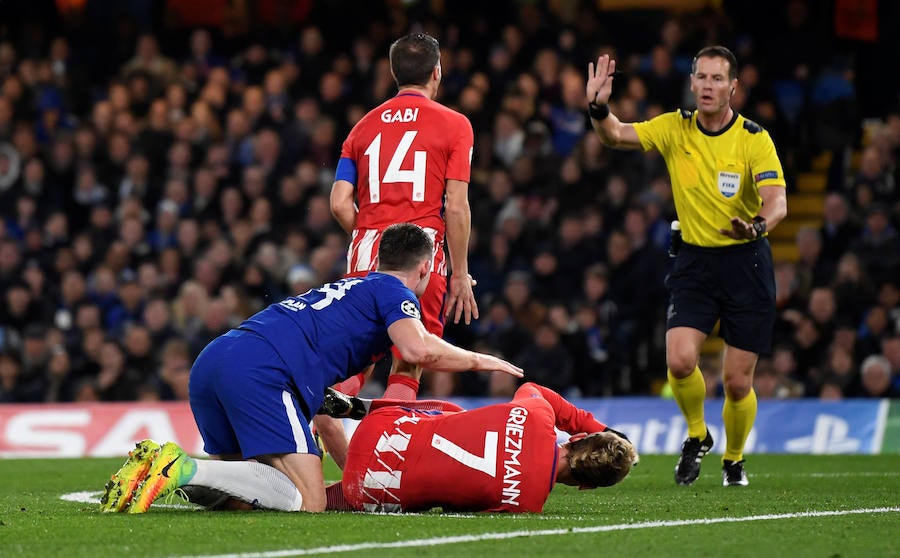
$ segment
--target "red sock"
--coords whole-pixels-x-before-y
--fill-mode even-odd
[[[369,409],[370,413],[378,409],[386,407],[394,407],[399,406],[422,411],[439,411],[443,413],[464,411],[465,409],[453,403],[446,401],[434,399],[414,400],[377,399],[373,399]]]
[[[326,487],[326,510],[347,511],[353,510],[345,498],[342,489],[342,482],[338,482]]]
[[[336,390],[347,395],[354,396],[360,392],[361,388],[365,381],[364,373],[361,372],[333,386],[335,390]]]
[[[419,386],[419,381],[401,374],[393,374],[388,377],[387,383],[387,387],[384,394],[384,398],[389,399],[415,400]]]

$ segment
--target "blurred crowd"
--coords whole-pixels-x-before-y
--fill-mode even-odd
[[[868,99],[856,73],[871,64],[869,43],[841,36],[840,20],[813,1],[791,0],[770,11],[765,29],[738,8],[681,12],[600,12],[589,2],[495,2],[476,13],[452,13],[449,2],[373,2],[357,7],[351,21],[337,3],[223,2],[34,1],[5,12],[0,33],[0,402],[186,399],[190,364],[206,343],[266,305],[343,275],[347,239],[330,214],[328,195],[343,137],[363,114],[396,92],[386,55],[390,41],[414,29],[425,30],[441,41],[443,78],[439,101],[469,116],[476,138],[470,194],[473,222],[469,269],[476,278],[481,317],[470,326],[448,326],[449,341],[498,353],[524,367],[528,378],[572,397],[656,394],[665,380],[664,335],[669,228],[674,212],[667,170],[659,155],[605,150],[586,120],[584,90],[587,63],[601,52],[613,52],[625,74],[616,81],[612,110],[625,122],[693,106],[687,80],[692,54],[708,43],[732,46],[741,64],[734,108],[771,131],[790,183],[821,153],[832,153],[822,224],[797,232],[798,261],[780,262],[776,271],[779,316],[773,354],[759,362],[756,387],[761,397],[900,397],[900,197],[897,184],[900,119],[896,97]],[[425,382],[423,392],[433,395],[507,395],[514,387],[498,377],[467,374]],[[701,364],[715,394],[721,356],[709,353]]]

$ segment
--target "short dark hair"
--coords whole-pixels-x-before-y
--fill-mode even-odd
[[[698,59],[703,57],[712,58],[720,57],[726,60],[729,64],[729,80],[736,79],[738,73],[736,56],[726,47],[719,45],[714,45],[702,48],[693,59],[691,67],[691,73],[695,74]]]
[[[637,454],[632,444],[612,432],[605,431],[592,434],[568,444],[567,458],[573,479],[581,485],[589,487],[607,487],[618,483],[627,476],[637,459]]]
[[[436,39],[425,33],[418,32],[409,34],[395,41],[390,47],[389,54],[391,69],[398,86],[411,85],[425,85],[428,81],[431,73],[439,61],[440,55],[439,43]]]
[[[405,271],[412,270],[424,260],[432,257],[433,247],[433,242],[430,236],[419,226],[411,223],[399,223],[387,227],[382,234],[378,251],[378,269],[382,271]]]

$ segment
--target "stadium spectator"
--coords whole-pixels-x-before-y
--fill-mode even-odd
[[[778,376],[770,359],[766,358],[761,358],[758,363],[754,376],[754,389],[759,399],[772,399],[779,398],[780,392],[778,384]],[[785,396],[781,394],[781,399]]]
[[[521,352],[514,358],[514,362],[528,372],[529,378],[558,392],[568,392],[573,384],[574,376],[574,365],[571,354],[561,342],[560,333],[553,325],[545,321],[538,325],[533,336],[533,342],[525,345]]]
[[[173,61],[160,53],[156,37],[151,34],[144,34],[139,37],[136,43],[134,55],[122,68],[121,75],[127,77],[137,72],[145,72],[166,86],[176,78],[177,68]]]
[[[321,408],[326,387],[350,376],[395,345],[409,363],[428,362],[434,369],[452,372],[471,370],[498,371],[521,377],[522,370],[498,358],[454,347],[424,329],[416,296],[422,294],[431,275],[433,244],[429,234],[415,224],[397,224],[384,230],[377,254],[379,271],[362,278],[347,278],[272,305],[210,343],[194,363],[190,376],[190,404],[209,455],[245,459],[249,461],[193,460],[171,441],[157,450],[137,451],[111,480],[101,502],[103,511],[145,512],[156,499],[188,484],[218,490],[268,509],[288,511],[323,511],[327,505],[318,448],[310,430],[311,410]],[[146,475],[141,488],[135,492],[137,472]],[[149,468],[135,466],[152,459]],[[139,450],[153,442],[140,442]]]
[[[879,149],[872,145],[862,150],[859,169],[852,178],[849,188],[852,199],[856,202],[857,210],[862,211],[872,203],[890,204],[897,199],[897,188],[884,155]]]
[[[126,367],[140,375],[143,383],[155,375],[159,357],[154,350],[151,334],[147,327],[141,323],[131,323],[125,330],[123,347],[126,358]]]
[[[891,366],[891,370],[892,384],[895,388],[900,389],[900,332],[894,331],[884,335],[881,339],[881,354],[887,359]]]
[[[544,320],[547,312],[546,304],[538,300],[532,293],[531,276],[527,271],[514,271],[507,274],[502,293],[503,298],[509,306],[513,316],[519,325],[532,336]]]
[[[864,397],[895,398],[900,397],[900,391],[892,385],[892,377],[890,363],[886,358],[880,355],[871,355],[865,359],[860,367],[860,371],[862,388],[860,395]]]
[[[142,379],[139,372],[127,367],[126,355],[120,343],[113,339],[107,338],[99,349],[98,360],[99,369],[95,377],[95,387],[97,395],[101,401],[127,401],[136,399],[139,387]]]
[[[830,192],[825,195],[822,216],[823,222],[820,228],[820,237],[822,245],[821,257],[835,265],[840,257],[847,251],[851,244],[859,235],[860,230],[858,225],[851,218],[850,208],[846,198],[842,194],[835,192]]]
[[[887,282],[895,281],[900,275],[900,237],[891,221],[891,213],[889,208],[883,204],[876,202],[868,206],[863,230],[861,236],[850,246],[849,250],[857,255],[870,278],[877,285]]]
[[[852,253],[848,252],[839,259],[835,276],[833,282],[833,288],[837,307],[836,311],[839,317],[847,319],[853,323],[860,323],[864,310],[875,303],[876,292],[867,275],[861,266],[858,258]]]
[[[491,300],[487,306],[487,310],[484,315],[474,326],[476,339],[484,346],[490,347],[506,358],[511,358],[516,355],[520,348],[527,345],[530,341],[530,334],[522,328],[513,316],[509,303],[502,298],[498,297]]]
[[[232,327],[232,320],[228,306],[224,299],[216,297],[209,300],[203,311],[202,318],[202,326],[192,335],[187,338],[190,347],[191,357],[196,358],[205,347],[216,338],[225,333]]]
[[[827,386],[839,389],[842,397],[858,397],[860,390],[860,379],[851,352],[844,348],[832,344],[829,348],[827,357],[821,365],[821,371],[818,375],[818,381],[820,388],[820,397]]]
[[[108,330],[117,334],[124,333],[125,329],[131,324],[141,323],[142,316],[146,294],[143,286],[139,283],[137,274],[130,269],[125,269],[120,276],[117,291],[117,303],[110,308],[106,315],[105,323]]]
[[[20,354],[15,349],[5,349],[0,352],[0,402],[5,403],[39,402],[43,397],[44,386],[35,380],[29,381],[22,377],[22,363]]]
[[[803,379],[801,376],[802,372],[798,368],[798,363],[794,353],[794,349],[788,342],[780,342],[774,346],[771,359],[774,370],[779,379],[779,383],[786,388],[788,397],[794,398],[803,396],[805,387],[801,381]]]
[[[830,284],[837,262],[826,259],[822,254],[822,239],[814,226],[801,226],[796,235],[795,241],[799,257],[795,263],[797,277],[799,281],[799,290],[803,298],[808,297],[812,288]]]
[[[824,382],[818,392],[818,399],[822,401],[839,401],[844,399],[843,387],[838,383],[829,379],[828,381]]]
[[[60,346],[55,346],[52,350],[50,358],[47,365],[47,385],[44,391],[43,400],[47,402],[66,402],[72,400],[73,381],[72,372],[72,364],[70,356],[64,347]]]
[[[192,360],[187,343],[179,339],[173,339],[163,345],[162,354],[156,379],[160,384],[160,395],[163,400],[180,400],[187,401],[189,397],[189,374]]]
[[[35,298],[24,281],[13,282],[7,287],[0,309],[0,323],[14,330],[20,334],[31,324],[38,323],[46,323],[48,315],[40,300]]]

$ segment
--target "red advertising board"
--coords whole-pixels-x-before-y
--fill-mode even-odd
[[[0,405],[0,457],[98,457],[123,456],[134,447],[135,442],[145,438],[151,438],[158,441],[175,441],[193,455],[203,455],[202,441],[187,402],[141,403],[130,403]]]

